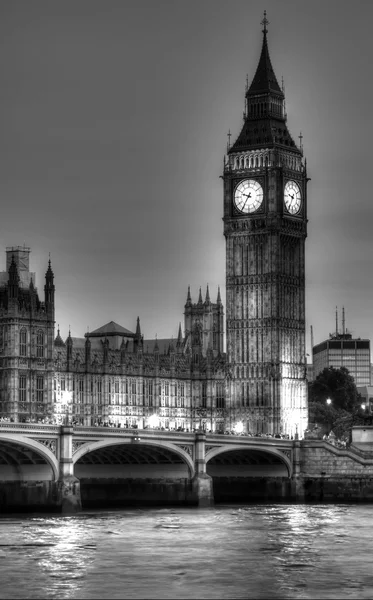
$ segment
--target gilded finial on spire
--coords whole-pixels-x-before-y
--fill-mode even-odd
[[[231,146],[231,137],[232,135],[229,129],[227,136],[228,140],[227,145],[227,152],[228,152]]]
[[[268,30],[267,31],[267,26],[269,23],[269,22],[266,16],[266,10],[264,10],[264,17],[261,23],[263,26],[263,30],[262,30],[264,34],[266,34]]]

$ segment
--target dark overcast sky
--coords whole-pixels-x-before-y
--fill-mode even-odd
[[[0,139],[1,242],[5,270],[5,247],[24,243],[31,247],[31,269],[37,273],[37,286],[42,294],[49,251],[56,282],[56,320],[66,338],[69,325],[75,337],[113,320],[133,331],[139,314],[145,337],[177,335],[178,322],[182,321],[188,283],[196,302],[199,286],[209,285],[213,300],[219,284],[225,299],[225,246],[222,223],[223,204],[221,176],[228,129],[236,136],[242,124],[246,72],[252,80],[260,54],[262,37],[260,21],[266,8],[269,21],[269,50],[277,78],[284,76],[289,129],[296,140],[301,129],[309,173],[309,235],[307,242],[307,339],[310,348],[309,326],[313,324],[316,344],[335,328],[335,305],[346,308],[346,325],[356,336],[373,338],[372,224],[373,210],[371,182],[372,98],[372,1],[215,0],[63,0],[2,0],[0,7],[0,109],[3,116]]]

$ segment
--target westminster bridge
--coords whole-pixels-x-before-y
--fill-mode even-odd
[[[13,509],[54,510],[73,512],[83,508],[137,504],[176,504],[185,503],[208,507],[215,501],[230,501],[240,499],[274,500],[338,499],[373,499],[373,444],[353,444],[348,448],[338,448],[314,435],[305,440],[204,433],[200,430],[195,433],[146,429],[125,429],[98,427],[0,422],[0,511]]]

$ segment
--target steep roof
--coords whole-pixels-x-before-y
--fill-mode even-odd
[[[135,337],[135,334],[127,329],[118,324],[111,320],[110,322],[103,326],[93,331],[86,334],[85,337],[103,337],[116,336],[131,337]]]
[[[263,37],[262,48],[258,65],[252,82],[246,93],[246,106],[247,110],[243,126],[239,135],[235,142],[228,150],[228,154],[265,148],[280,148],[284,150],[289,150],[299,155],[303,154],[297,146],[288,130],[286,123],[285,100],[284,92],[279,85],[271,63],[267,40],[267,20],[265,11],[263,22]]]
[[[267,37],[267,31],[263,29],[263,38],[262,49],[257,69],[250,87],[247,94],[259,94],[273,92],[283,97],[283,93],[277,81],[271,62],[268,48]]]

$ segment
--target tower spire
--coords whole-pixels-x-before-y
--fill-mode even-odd
[[[262,31],[265,36],[266,36],[268,29],[267,31],[267,26],[269,23],[269,22],[266,15],[266,10],[264,10],[264,16],[262,21],[261,22],[262,26],[263,24],[263,29]]]
[[[210,303],[210,299],[209,288],[208,283],[207,286],[205,300],[205,304],[206,304]]]

